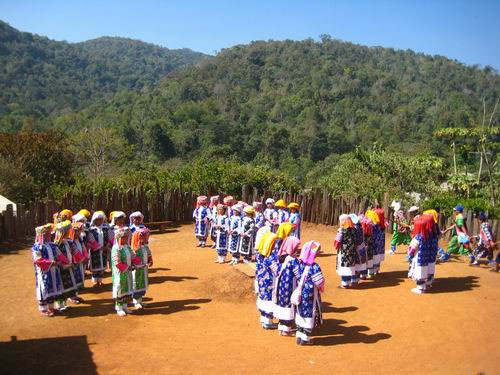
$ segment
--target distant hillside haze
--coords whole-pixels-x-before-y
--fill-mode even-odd
[[[136,40],[124,38],[104,37],[80,43],[69,43],[62,41],[56,41],[30,33],[18,31],[0,20],[0,115],[27,116],[38,118],[83,108],[99,99],[111,96],[121,90],[140,90],[145,87],[155,85],[163,77],[172,71],[198,62],[207,55],[187,49],[172,50]]]

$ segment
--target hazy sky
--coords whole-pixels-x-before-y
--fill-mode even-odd
[[[269,40],[318,38],[320,34],[330,34],[332,37],[364,45],[390,47],[446,56],[468,64],[490,65],[500,71],[500,0],[399,0],[391,1],[363,0],[299,1],[291,0],[243,1],[239,0],[227,1],[201,1],[103,0],[99,1],[55,0],[24,1],[20,0],[0,0],[0,19],[21,30],[47,36],[52,39],[76,42],[107,35],[134,38],[171,48],[187,48],[211,54],[220,49],[255,40]]]

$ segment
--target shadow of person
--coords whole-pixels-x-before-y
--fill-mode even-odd
[[[93,286],[86,287],[79,291],[79,295],[92,294],[111,293],[112,291],[112,285],[110,277],[109,279],[103,279],[104,284],[101,286]]]
[[[181,282],[187,280],[195,280],[199,279],[197,277],[189,276],[151,276],[153,277],[149,277],[149,284],[160,284],[168,281],[175,282]]]
[[[170,271],[170,269],[169,268],[159,267],[155,267],[153,268],[149,268],[148,271],[149,274],[153,274],[160,271]]]
[[[319,256],[317,257],[330,257],[336,255],[332,253],[329,254],[325,253],[321,253],[317,255]]]
[[[173,313],[183,311],[195,310],[201,307],[197,305],[211,302],[213,300],[206,298],[202,298],[198,299],[192,299],[178,300],[147,303],[144,310],[135,310],[133,314],[140,315],[170,314]]]
[[[2,366],[1,371],[5,374],[51,374],[56,373],[79,374],[97,374],[97,367],[93,360],[93,356],[88,343],[87,336],[72,336],[18,340],[16,336],[12,336],[10,342],[0,342],[0,353],[2,353]]]
[[[346,323],[345,321],[334,319],[325,319],[323,324],[314,335],[314,344],[321,346],[328,346],[345,344],[350,343],[359,343],[372,344],[385,339],[392,337],[390,334],[384,333],[376,333],[372,334],[364,333],[370,330],[368,326],[343,326],[342,324]]]
[[[350,312],[358,310],[358,307],[354,306],[338,307],[334,307],[331,303],[327,302],[322,302],[322,306],[321,311],[324,313],[330,313],[328,312],[337,313],[341,313]]]
[[[359,284],[353,287],[352,289],[370,289],[386,287],[392,287],[397,286],[406,279],[408,275],[408,271],[402,270],[404,271],[399,271],[381,272],[380,274],[376,275],[374,279],[366,280],[361,280]]]
[[[70,308],[67,310],[56,315],[69,319],[85,316],[97,317],[109,315],[115,313],[115,299],[110,298],[103,299],[85,300],[85,302],[79,305],[70,305]]]
[[[428,291],[431,293],[450,293],[466,291],[471,290],[480,286],[478,282],[479,277],[475,276],[465,276],[463,277],[454,277],[436,278],[431,289]]]

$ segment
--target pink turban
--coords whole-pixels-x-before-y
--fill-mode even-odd
[[[315,241],[307,241],[309,242],[305,243],[302,249],[300,256],[300,260],[307,265],[312,265],[317,255],[319,254],[321,247],[320,243],[319,243]]]
[[[293,236],[292,236],[285,238],[281,245],[277,255],[279,256],[284,255],[289,255],[291,256],[295,254],[300,246],[301,242],[299,239]]]

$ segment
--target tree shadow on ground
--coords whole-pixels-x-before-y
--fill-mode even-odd
[[[320,346],[328,346],[352,343],[359,343],[372,344],[385,339],[392,337],[390,334],[384,333],[379,333],[371,334],[363,332],[369,331],[369,327],[365,326],[341,326],[347,321],[334,319],[325,319],[322,326],[318,330],[318,332],[314,334],[314,344]]]
[[[341,313],[350,312],[358,310],[358,307],[354,306],[338,307],[334,307],[331,303],[327,302],[322,302],[322,305],[321,309],[323,313]]]
[[[452,293],[472,290],[472,289],[480,286],[478,283],[479,277],[475,276],[465,276],[463,277],[454,277],[436,278],[435,283],[434,281],[432,288],[428,291],[431,293]]]
[[[161,267],[155,267],[153,268],[149,268],[148,272],[149,274],[153,274],[160,271],[169,271],[172,269]]]
[[[0,342],[0,353],[2,353],[2,359],[1,372],[5,374],[58,374],[97,374],[97,369],[92,357],[87,340],[87,336],[72,336],[51,338],[19,340],[14,335],[9,342]]]
[[[5,255],[9,255],[18,254],[20,250],[26,249],[27,248],[31,248],[34,242],[30,239],[20,239],[22,240],[14,241],[8,241],[0,242],[0,258]]]
[[[355,287],[351,288],[360,290],[367,289],[372,289],[386,287],[392,287],[397,286],[406,279],[408,275],[408,271],[391,271],[389,272],[381,272],[380,274],[376,275],[374,279],[366,280],[361,280]]]

